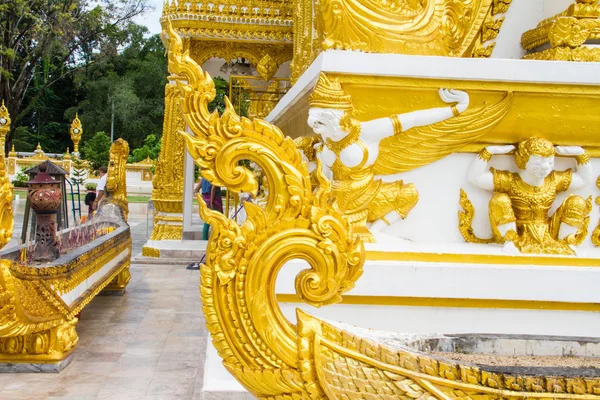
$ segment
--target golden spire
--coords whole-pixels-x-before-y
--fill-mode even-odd
[[[70,150],[68,146],[65,154],[63,157],[64,160],[70,160],[72,158],[69,151]]]
[[[10,116],[8,110],[5,105],[4,100],[2,100],[2,104],[0,107],[0,145],[4,148],[5,135],[9,132],[10,128],[11,122]]]
[[[8,155],[10,157],[17,157],[17,154],[15,150],[14,144],[13,143],[12,148]]]
[[[341,110],[352,110],[352,103],[351,96],[346,93],[337,79],[330,79],[323,73],[321,73],[316,86],[309,98],[309,106],[316,108],[336,109]]]
[[[81,122],[78,117],[78,112],[71,124],[70,131],[70,136],[73,142],[74,146],[74,156],[79,159],[79,144],[83,131]]]
[[[36,151],[43,152],[42,148],[41,147],[40,142],[38,142],[36,149]]]

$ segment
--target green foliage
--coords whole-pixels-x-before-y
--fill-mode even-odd
[[[12,182],[15,187],[26,187],[26,182],[30,180],[28,175],[24,173],[25,169],[24,167],[21,167],[21,169],[17,174],[15,178]]]
[[[94,170],[96,170],[103,165],[108,165],[110,148],[111,144],[110,137],[104,132],[97,132],[90,140],[86,141],[83,147],[83,155],[84,159],[90,162]]]
[[[85,186],[86,189],[91,191],[95,191],[97,187],[97,184],[95,183],[86,183]]]
[[[114,106],[114,139],[121,137],[128,141],[131,149],[142,147],[148,134],[153,134],[156,138],[161,138],[164,110],[164,87],[167,82],[167,62],[161,42],[157,34],[147,39],[143,35],[148,32],[144,26],[130,25],[130,43],[124,50],[78,73],[75,77],[75,85],[81,100],[77,105],[68,109],[65,113],[71,119],[78,110],[84,129],[83,142],[90,138],[92,133],[99,131],[110,132]]]
[[[79,100],[75,92],[74,73],[88,68],[118,54],[118,50],[132,42],[133,36],[130,20],[147,10],[146,0],[105,0],[98,2],[83,0],[3,0],[0,4],[0,97],[4,99],[12,119],[12,128],[7,137],[7,144],[11,145],[17,127],[24,126],[41,137],[49,137],[46,150],[52,152],[63,151],[68,143],[68,125],[70,116],[64,114],[67,108],[76,106]],[[52,127],[50,123],[59,124]]]
[[[232,84],[234,86],[234,90],[232,90],[231,97],[230,99],[235,110],[239,115],[244,117],[248,117],[248,113],[250,105],[250,92],[237,84],[236,79],[233,79]]]
[[[215,98],[208,105],[208,109],[211,113],[216,109],[221,116],[225,109],[225,98],[228,94],[229,89],[229,85],[228,81],[221,77],[213,77],[216,93]]]
[[[73,158],[72,164],[71,179],[72,182],[77,185],[83,185],[85,182],[86,169],[84,164],[80,158]]]
[[[128,159],[128,163],[134,163],[139,162],[148,158],[155,160],[158,156],[160,152],[161,146],[161,139],[158,139],[156,135],[150,134],[144,140],[144,144],[141,148],[134,149]]]

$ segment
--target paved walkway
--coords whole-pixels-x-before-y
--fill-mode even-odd
[[[132,279],[124,296],[97,296],[83,311],[77,327],[79,341],[72,363],[58,374],[0,374],[0,400],[48,399],[114,399],[200,399],[203,374],[202,370],[206,346],[207,333],[199,299],[199,271],[186,270],[184,265],[148,265],[134,264],[131,269]]]

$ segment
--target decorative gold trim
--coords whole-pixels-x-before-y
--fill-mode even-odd
[[[356,126],[352,128],[349,134],[339,141],[336,142],[328,138],[326,140],[326,145],[330,150],[336,154],[338,154],[343,150],[349,146],[355,143],[359,140],[360,134],[360,126]]]
[[[434,253],[412,252],[394,252],[372,251],[366,251],[366,259],[370,261],[429,262],[433,263],[468,264],[515,265],[542,266],[587,267],[600,267],[598,263],[598,259],[594,258],[555,256],[522,256],[479,254]]]
[[[144,246],[142,249],[142,256],[149,257],[159,258],[160,256],[160,250],[158,249],[147,246]]]
[[[513,300],[487,299],[457,298],[421,297],[387,296],[347,295],[337,304],[348,305],[398,306],[407,307],[431,307],[454,308],[495,309],[547,310],[560,311],[573,311],[600,312],[600,304],[594,303],[561,302],[551,301]],[[302,303],[302,301],[296,294],[276,294],[277,300],[281,303]]]

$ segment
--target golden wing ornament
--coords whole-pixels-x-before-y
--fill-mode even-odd
[[[453,118],[431,125],[412,128],[400,134],[381,140],[378,158],[374,164],[374,175],[390,175],[415,169],[431,163],[445,157],[482,137],[490,130],[501,121],[508,111],[512,102],[512,93],[508,93],[503,100],[492,106],[484,105]]]

